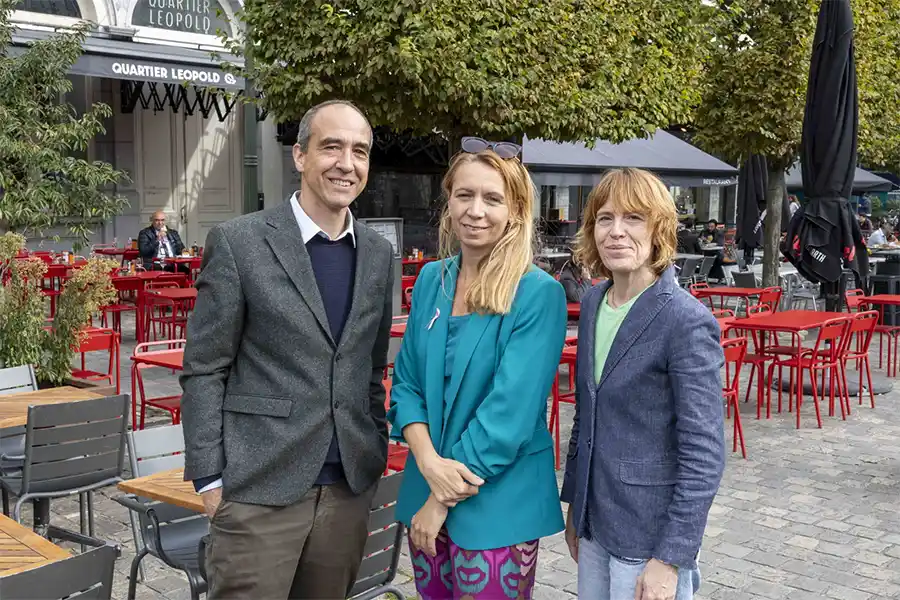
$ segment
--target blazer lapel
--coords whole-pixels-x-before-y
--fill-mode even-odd
[[[316,281],[310,258],[303,242],[301,232],[294,216],[289,202],[285,202],[268,218],[267,223],[273,230],[265,237],[276,257],[314,315],[327,338],[334,345],[333,339],[322,299]]]
[[[671,287],[673,283],[665,280],[672,275],[667,270],[652,287],[641,295],[632,307],[617,333],[609,352],[597,389],[599,390],[620,360],[656,317],[671,295]]]
[[[582,356],[580,377],[587,387],[584,389],[593,389],[596,384],[594,377],[595,365],[594,351],[595,343],[595,332],[598,309],[601,302],[610,286],[609,280],[599,284],[599,292],[587,295],[581,307],[581,313],[579,321],[578,352]]]
[[[441,283],[438,287],[431,314],[426,314],[419,325],[424,331],[418,332],[424,335],[426,340],[425,373],[425,389],[426,405],[432,442],[435,448],[440,449],[443,429],[445,378],[445,370],[446,348],[453,296],[455,292],[457,269],[454,261],[447,261],[446,267],[442,266]]]
[[[358,317],[364,303],[372,300],[369,293],[373,286],[373,280],[377,257],[372,250],[371,232],[362,230],[354,218],[354,231],[356,243],[356,262],[354,280],[354,286],[351,306],[344,329],[345,332]],[[338,345],[342,345],[342,340],[352,336],[342,335],[342,339],[338,341]],[[392,269],[393,265],[388,266]]]

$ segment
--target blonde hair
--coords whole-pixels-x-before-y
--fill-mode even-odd
[[[502,159],[490,149],[477,153],[458,153],[451,161],[442,183],[446,203],[440,219],[439,232],[439,253],[441,258],[448,258],[456,254],[459,248],[459,242],[452,226],[449,208],[449,200],[452,194],[454,178],[459,168],[470,163],[480,163],[492,168],[499,173],[504,183],[506,201],[509,211],[509,221],[503,235],[490,252],[479,264],[478,275],[466,292],[465,301],[469,310],[480,313],[509,314],[520,279],[529,269],[533,259],[533,242],[534,236],[533,209],[535,202],[535,190],[527,171],[518,159]],[[451,261],[450,265],[458,269],[458,265]]]
[[[674,202],[666,186],[653,174],[642,169],[624,168],[608,171],[590,194],[583,215],[583,223],[576,237],[575,260],[589,269],[593,275],[610,278],[612,274],[603,264],[593,236],[598,210],[610,203],[623,212],[641,214],[647,218],[652,248],[650,258],[651,269],[659,276],[672,264],[677,246],[677,213]]]

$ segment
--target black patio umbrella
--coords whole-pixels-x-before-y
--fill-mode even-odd
[[[782,251],[805,278],[823,284],[827,310],[839,310],[842,302],[839,290],[842,272],[845,264],[855,271],[858,279],[864,282],[868,275],[868,260],[858,223],[851,213],[849,202],[857,160],[858,105],[853,36],[853,20],[849,0],[823,0],[820,7],[811,61],[801,145],[801,160],[804,196],[809,200],[807,206],[797,210],[790,224]]]
[[[762,231],[761,214],[765,207],[765,197],[768,184],[768,175],[765,158],[759,155],[751,155],[744,163],[738,175],[736,234],[739,249],[744,250],[745,257],[752,257],[752,251],[762,246]]]

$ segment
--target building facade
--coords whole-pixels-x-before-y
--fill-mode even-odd
[[[94,242],[124,242],[148,224],[150,215],[158,209],[167,212],[170,227],[177,229],[186,243],[203,242],[211,226],[243,213],[243,167],[246,154],[257,155],[255,139],[252,148],[244,148],[242,122],[245,112],[235,95],[245,87],[242,79],[222,70],[210,52],[223,50],[217,30],[233,35],[232,24],[239,5],[217,0],[23,0],[12,15],[16,26],[13,51],[23,51],[31,43],[84,19],[97,25],[84,44],[84,54],[70,70],[74,89],[67,100],[80,112],[100,101],[112,107],[113,117],[106,122],[106,133],[96,138],[87,150],[87,158],[103,160],[126,172],[130,179],[115,190],[129,200],[130,206],[110,222],[94,224]],[[64,236],[56,245],[45,239],[43,247],[72,247],[63,230],[56,232]]]

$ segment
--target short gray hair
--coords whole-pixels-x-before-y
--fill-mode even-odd
[[[365,121],[370,131],[370,136],[372,139],[370,142],[370,149],[374,136],[373,129],[366,115],[356,106],[352,103],[345,100],[336,99],[322,102],[314,106],[307,111],[302,118],[299,124],[297,138],[296,142],[302,152],[307,152],[311,135],[311,129],[312,123],[319,110],[328,106],[339,105],[346,106],[356,111]]]

